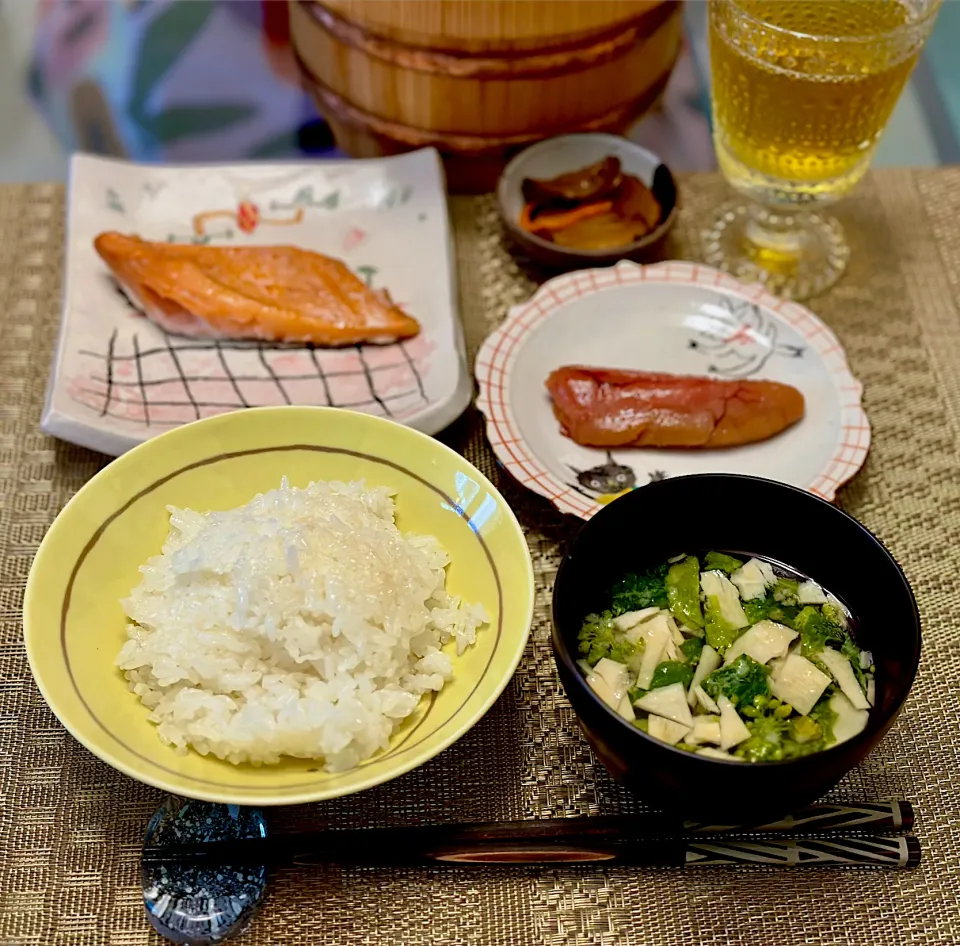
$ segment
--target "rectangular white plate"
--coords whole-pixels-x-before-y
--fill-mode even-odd
[[[337,406],[386,416],[433,435],[457,418],[469,402],[472,391],[456,303],[456,279],[442,170],[436,151],[427,149],[399,156],[373,160],[203,166],[145,166],[84,155],[72,158],[69,183],[65,286],[60,331],[41,424],[46,433],[114,456],[181,423],[244,407],[286,404]],[[136,234],[146,239],[212,243],[236,246],[291,244],[340,258],[375,288],[382,288],[423,326],[420,335],[403,343],[327,349],[266,342],[205,340],[169,335],[137,313],[123,296],[92,245],[96,234],[108,230]]]

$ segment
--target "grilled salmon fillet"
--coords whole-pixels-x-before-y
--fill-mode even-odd
[[[567,365],[553,371],[545,382],[553,401],[554,412],[565,434],[582,446],[601,447],[718,448],[738,446],[770,438],[800,420],[804,412],[804,396],[795,388],[778,382],[757,380],[729,380]]]
[[[93,245],[129,297],[145,315],[170,333],[187,336],[300,342],[323,346],[340,346],[366,342],[385,343],[417,335],[421,326],[396,306],[385,291],[372,291],[341,261],[293,246],[229,247],[152,242],[114,232],[98,234]]]

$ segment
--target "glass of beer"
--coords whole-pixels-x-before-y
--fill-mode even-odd
[[[709,29],[714,141],[721,171],[741,197],[723,206],[704,236],[705,260],[748,282],[761,282],[784,297],[811,297],[834,283],[845,268],[850,251],[839,223],[817,211],[849,192],[867,170],[880,137],[934,22],[941,0],[709,0]]]

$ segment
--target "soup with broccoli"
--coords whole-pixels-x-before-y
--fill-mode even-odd
[[[713,550],[703,555],[680,555],[645,573],[628,575],[613,588],[608,610],[587,616],[579,633],[580,666],[592,691],[626,722],[673,746],[708,757],[745,762],[781,761],[813,753],[848,740],[863,730],[876,696],[872,655],[858,646],[852,632],[852,618],[840,601],[812,580],[786,575],[780,567],[759,558],[741,558]]]

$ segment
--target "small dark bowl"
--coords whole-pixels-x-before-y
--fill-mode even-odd
[[[581,528],[560,566],[553,593],[553,646],[560,677],[590,744],[613,777],[655,805],[698,819],[749,824],[788,814],[822,796],[877,745],[899,713],[914,681],[921,649],[921,627],[915,598],[901,569],[875,536],[846,513],[808,492],[761,478],[723,474],[681,476],[644,486],[612,502]],[[772,763],[744,763],[710,759],[668,746],[621,720],[591,691],[577,665],[577,637],[584,615],[608,608],[610,587],[628,572],[646,569],[683,552],[709,549],[766,557],[815,580],[845,603],[855,618],[857,643],[873,652],[876,668],[877,699],[864,732],[841,745],[798,759]]]
[[[513,158],[501,175],[497,188],[498,209],[505,226],[512,239],[529,258],[551,269],[563,270],[610,265],[624,258],[642,262],[653,260],[677,216],[677,186],[670,171],[655,154],[623,137],[602,133],[582,133],[549,138],[526,149]],[[564,247],[524,230],[518,223],[524,204],[522,182],[527,177],[546,179],[590,165],[609,156],[619,157],[624,172],[635,176],[650,188],[662,208],[660,221],[654,230],[637,240],[609,250],[586,250]]]

